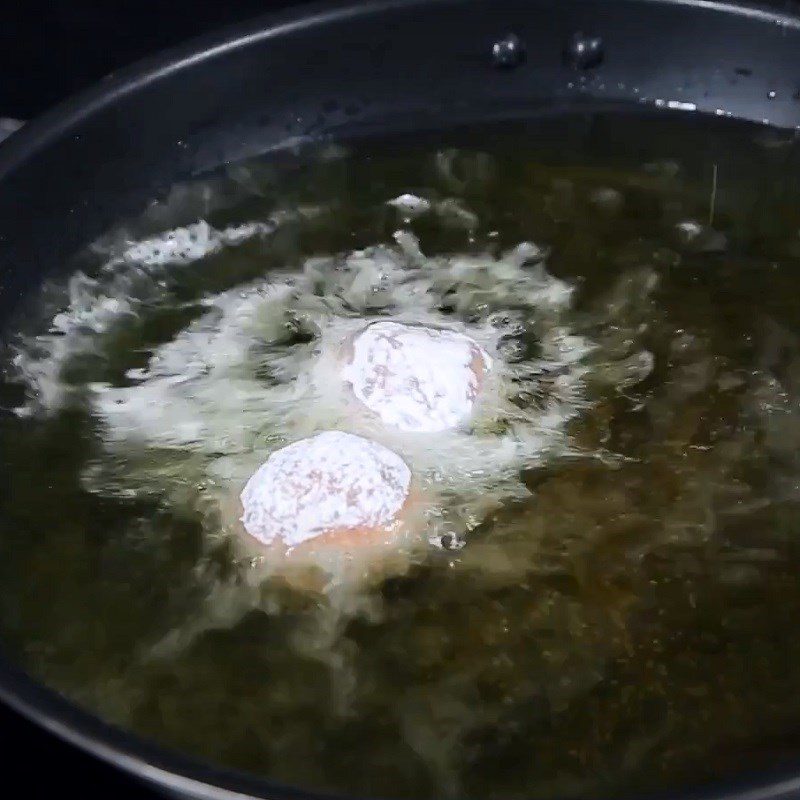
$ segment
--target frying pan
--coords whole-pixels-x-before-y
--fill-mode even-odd
[[[10,314],[22,295],[121,218],[141,211],[147,202],[178,181],[231,162],[308,140],[345,140],[366,135],[438,130],[458,125],[560,114],[582,109],[645,107],[669,114],[676,110],[742,119],[790,130],[800,129],[800,10],[791,2],[768,5],[702,0],[382,0],[369,4],[323,3],[247,23],[141,62],[63,104],[17,132],[0,146],[0,316]],[[199,763],[113,728],[69,703],[0,656],[0,698],[48,730],[173,795],[194,798],[307,798],[309,793]],[[747,800],[800,796],[800,766],[781,775],[751,775],[686,795]]]

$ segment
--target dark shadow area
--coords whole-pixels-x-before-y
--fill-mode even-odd
[[[104,4],[89,0],[32,0],[28,2],[4,4],[0,29],[0,116],[30,119],[65,97],[99,80],[104,76],[153,52],[179,43],[197,35],[271,11],[298,4],[292,0],[228,0],[224,2],[191,2],[176,0],[166,3],[155,0],[122,1]]]

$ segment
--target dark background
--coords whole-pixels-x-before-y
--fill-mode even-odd
[[[198,0],[114,0],[104,3],[88,0],[0,0],[0,116],[29,119],[65,97],[97,81],[105,75],[146,55],[213,29],[298,4],[297,0]]]
[[[0,116],[29,120],[62,99],[100,80],[104,75],[152,53],[208,31],[297,4],[297,0],[218,0],[211,2],[176,0],[118,0],[102,4],[88,0],[0,0]],[[35,800],[76,793],[85,799],[122,800],[155,800],[159,795],[43,732],[8,709],[0,706],[0,749],[3,773],[1,782],[10,796]]]

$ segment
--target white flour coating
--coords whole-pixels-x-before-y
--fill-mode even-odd
[[[294,443],[275,452],[250,478],[241,495],[244,513],[242,521],[247,532],[265,544],[279,540],[290,548],[333,529],[390,526],[407,498],[411,477],[410,470],[401,458],[390,450],[372,441],[340,431],[329,431]]]
[[[491,358],[469,337],[453,331],[386,321],[371,324],[354,339],[352,360],[342,368],[342,377],[349,382],[356,397],[387,425],[409,432],[436,432],[454,428],[468,418],[472,411],[479,389],[482,373],[491,367]]]

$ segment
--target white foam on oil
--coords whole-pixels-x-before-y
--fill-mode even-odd
[[[278,282],[260,281],[206,298],[207,313],[154,352],[146,368],[128,372],[129,386],[90,385],[91,406],[100,423],[106,458],[99,458],[89,466],[84,479],[89,490],[124,494],[160,491],[171,502],[193,502],[215,519],[224,497],[240,491],[254,471],[279,448],[325,429],[343,430],[372,439],[397,452],[432,498],[428,512],[430,530],[462,533],[478,524],[486,513],[506,499],[527,494],[519,472],[567,449],[566,424],[584,407],[583,378],[592,343],[570,329],[567,321],[572,287],[545,272],[540,248],[526,242],[498,258],[488,255],[425,257],[411,233],[397,232],[398,246],[380,245],[351,253],[307,260],[302,270]],[[364,414],[341,370],[343,349],[377,316],[383,323],[434,328],[453,344],[469,340],[490,363],[466,422],[458,428],[414,434],[388,428],[379,417]],[[534,360],[516,358],[512,341],[528,327],[539,340],[540,355]],[[300,328],[313,338],[298,344],[291,337]],[[441,311],[445,301],[456,313]]]
[[[255,236],[264,236],[272,234],[277,226],[277,221],[263,222],[251,222],[218,230],[201,220],[196,223],[175,229],[158,236],[131,243],[117,258],[113,258],[106,264],[105,269],[113,269],[120,264],[134,263],[146,267],[161,267],[174,264],[190,263],[220,251],[225,247],[238,245]]]
[[[249,222],[223,229],[216,229],[203,220],[135,242],[126,242],[112,250],[94,278],[78,271],[71,277],[66,288],[66,304],[51,319],[47,332],[11,343],[12,367],[28,389],[27,401],[14,411],[23,417],[37,412],[50,413],[60,409],[71,395],[73,387],[64,378],[64,370],[76,357],[97,352],[101,341],[122,322],[136,317],[143,308],[166,294],[175,269],[187,267],[228,247],[235,247],[251,239],[268,237],[283,223],[298,216],[295,212],[278,212],[266,221]]]
[[[430,210],[431,206],[430,201],[422,197],[408,193],[404,193],[389,201],[385,204],[392,206],[397,209],[400,213],[409,218],[421,215]]]
[[[461,532],[480,521],[482,513],[505,499],[526,494],[519,472],[569,449],[565,426],[586,405],[585,380],[597,371],[589,361],[595,344],[573,328],[571,305],[574,286],[546,272],[546,251],[528,241],[498,256],[482,253],[427,257],[411,232],[399,230],[392,245],[381,244],[354,252],[307,259],[300,271],[278,281],[260,280],[205,298],[206,313],[155,349],[146,367],[128,371],[125,386],[99,382],[82,387],[99,422],[104,452],[86,468],[85,483],[92,491],[130,494],[159,492],[169,500],[214,509],[216,496],[241,489],[250,476],[276,449],[325,429],[341,429],[375,439],[400,454],[426,487],[436,487],[440,500],[431,510],[432,523]],[[268,236],[291,212],[267,220],[218,230],[202,222],[131,244],[114,253],[96,279],[76,274],[71,283],[67,308],[54,317],[50,332],[18,349],[17,366],[31,393],[27,410],[56,411],[74,388],[63,378],[63,368],[76,353],[94,351],[125,315],[145,313],[149,301],[164,294],[171,271],[252,238]],[[410,436],[354,410],[347,381],[341,381],[342,346],[374,322],[434,328],[458,350],[451,364],[463,362],[458,342],[472,341],[490,366],[475,397],[469,384],[467,402],[440,414],[439,422],[462,421],[462,427]],[[539,341],[536,358],[520,358],[515,351],[522,333]],[[292,337],[300,328],[312,341],[298,344]]]
[[[597,344],[575,327],[577,317],[571,308],[574,286],[550,274],[545,267],[546,251],[527,241],[500,255],[477,253],[427,257],[413,233],[400,229],[390,244],[305,260],[300,270],[273,281],[266,277],[204,298],[205,313],[154,350],[145,367],[128,370],[123,385],[95,381],[79,387],[98,422],[99,445],[82,479],[89,492],[128,497],[158,497],[173,508],[204,518],[210,546],[238,528],[241,509],[233,503],[252,475],[280,449],[325,430],[338,430],[367,438],[396,453],[409,468],[425,497],[425,540],[448,532],[462,538],[503,502],[529,494],[520,472],[572,451],[567,424],[589,404],[586,382],[596,380],[609,365],[594,356]],[[206,253],[269,233],[275,220],[262,227],[241,226],[216,232],[203,225],[126,246],[93,283],[81,276],[74,277],[68,308],[53,320],[54,333],[27,349],[20,369],[39,411],[55,411],[73,387],[62,378],[63,366],[75,352],[99,347],[122,314],[147,312],[145,299],[164,294],[163,276]],[[386,425],[379,415],[367,414],[341,371],[349,347],[370,323],[433,329],[448,343],[450,362],[463,378],[464,342],[474,343],[486,368],[478,388],[467,382],[466,395],[472,405],[451,407],[438,418],[460,424],[441,430],[404,431]],[[536,356],[525,354],[524,340],[536,340]],[[145,292],[127,290],[145,275]],[[617,306],[608,306],[611,323]]]
[[[386,424],[404,431],[435,432],[455,427],[468,418],[472,411],[485,370],[490,369],[491,359],[476,342],[457,332],[427,327],[404,325],[390,321],[371,323],[353,342],[353,355],[342,370],[342,378],[349,382],[357,398]]]

